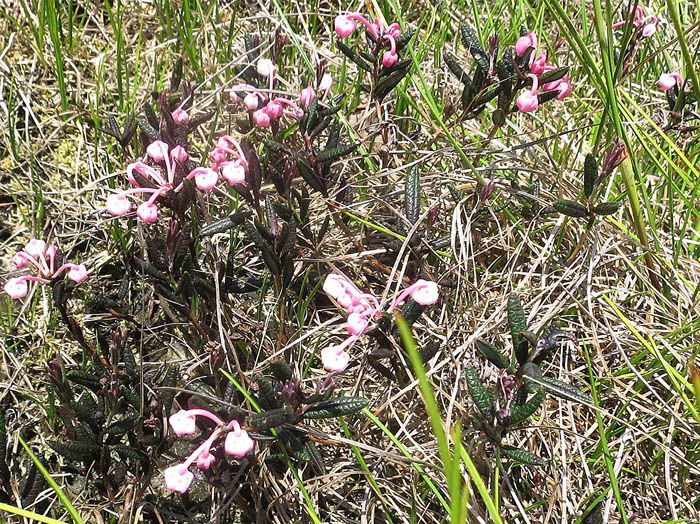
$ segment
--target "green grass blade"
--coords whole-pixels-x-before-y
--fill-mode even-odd
[[[24,449],[34,463],[37,469],[41,474],[49,485],[55,492],[64,508],[67,510],[75,524],[84,524],[83,520],[68,498],[43,465],[32,452],[19,434],[17,434],[17,438]]]

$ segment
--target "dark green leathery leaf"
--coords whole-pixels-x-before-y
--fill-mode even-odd
[[[501,446],[502,453],[509,458],[525,464],[543,466],[547,461],[536,455],[527,451],[511,446]]]
[[[488,342],[480,340],[475,341],[476,348],[479,353],[490,362],[501,369],[506,369],[509,365],[508,359],[504,356],[496,346]]]
[[[593,399],[587,394],[575,386],[554,378],[544,377],[542,379],[542,387],[550,393],[564,399],[587,404],[593,404]]]
[[[592,153],[586,154],[584,165],[584,191],[587,198],[591,196],[595,187],[595,183],[598,177],[598,165],[596,157]]]
[[[466,72],[458,63],[456,58],[451,52],[445,51],[443,55],[445,63],[453,74],[454,74],[461,83],[465,84],[470,81],[470,80]]]
[[[406,217],[411,224],[415,224],[420,216],[420,194],[421,190],[420,183],[420,175],[418,166],[414,166],[409,172],[406,177],[405,184],[405,192],[404,207]]]
[[[564,77],[569,71],[569,67],[561,67],[548,71],[547,71],[538,76],[539,85],[541,85],[558,80]]]
[[[573,217],[580,218],[589,216],[589,212],[587,207],[575,201],[564,199],[559,199],[554,202],[553,206],[556,210],[565,215]]]
[[[322,163],[336,160],[351,153],[356,150],[360,143],[342,143],[333,148],[327,149],[318,154],[317,159],[317,163]]]
[[[358,55],[342,42],[340,40],[336,40],[336,44],[343,54],[362,69],[367,72],[371,74],[372,70],[371,65],[361,58]]]
[[[277,427],[287,423],[291,423],[294,419],[294,415],[285,407],[277,409],[270,410],[263,412],[254,414],[250,416],[249,421],[252,427],[260,431]]]
[[[464,45],[467,47],[480,68],[486,73],[489,68],[489,59],[480,42],[477,34],[471,27],[466,24],[461,24],[460,28],[460,32]]]
[[[303,418],[310,419],[330,418],[355,413],[366,407],[369,401],[360,397],[337,397],[326,401],[320,402],[310,407],[302,416]]]
[[[487,420],[491,420],[495,414],[496,404],[496,399],[492,392],[486,389],[474,368],[472,366],[468,366],[465,373],[470,395],[475,404],[481,413]]]
[[[593,211],[595,214],[604,216],[609,215],[615,214],[620,208],[622,204],[618,201],[610,201],[601,203],[594,207]]]
[[[522,370],[523,377],[525,378],[525,386],[527,393],[535,393],[540,387],[540,383],[542,380],[542,376],[540,368],[535,364],[531,362],[528,362],[523,365]]]
[[[519,296],[514,293],[509,296],[507,305],[508,315],[508,319],[516,360],[520,365],[524,364],[527,358],[527,342],[520,333],[527,330],[525,315]],[[523,345],[525,345],[525,351],[523,356]]]
[[[510,414],[507,418],[508,425],[516,425],[525,421],[540,407],[545,395],[545,389],[539,389],[531,398],[521,405],[511,404],[510,409]]]

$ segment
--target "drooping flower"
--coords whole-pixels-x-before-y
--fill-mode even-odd
[[[516,56],[520,57],[524,56],[528,48],[537,49],[537,35],[533,32],[531,32],[526,35],[520,37],[516,42],[515,46]]]
[[[323,290],[348,312],[347,323],[346,327],[349,335],[341,344],[328,346],[321,351],[321,360],[326,371],[333,372],[343,372],[348,365],[350,357],[347,351],[358,339],[362,335],[373,329],[371,322],[381,316],[383,310],[378,301],[373,295],[361,291],[349,280],[340,274],[329,274],[324,281]],[[428,305],[437,303],[439,292],[436,282],[420,279],[403,291],[385,312],[390,313],[410,295],[417,304]]]
[[[180,125],[188,123],[190,119],[189,115],[184,109],[178,108],[173,111],[171,115],[175,124]]]
[[[630,8],[627,20],[620,21],[613,24],[611,28],[616,28],[625,25],[629,20],[637,29],[641,29],[641,37],[644,38],[652,36],[656,32],[658,23],[658,17],[654,15],[645,16],[643,7],[638,5]]]
[[[239,423],[234,420],[228,426],[233,429],[228,434],[225,440],[224,448],[227,453],[237,458],[241,458],[254,449],[254,443],[245,430],[241,429]]]
[[[68,279],[79,285],[89,277],[85,264],[64,263],[56,269],[56,257],[59,249],[54,245],[47,245],[45,241],[38,239],[31,239],[24,248],[15,254],[12,258],[13,263],[20,269],[31,267],[36,270],[38,276],[24,275],[9,279],[4,288],[5,292],[13,299],[24,298],[28,292],[28,281],[35,281],[48,284],[52,279],[57,278],[61,273],[66,272]]]
[[[169,417],[169,423],[177,435],[188,435],[196,432],[196,425],[195,420],[197,416],[202,416],[215,422],[217,426],[207,439],[195,449],[185,461],[170,467],[163,471],[166,485],[169,490],[184,493],[189,489],[194,476],[187,468],[194,463],[199,469],[209,469],[217,459],[211,452],[211,448],[214,443],[223,433],[228,432],[224,448],[226,452],[238,458],[242,458],[254,448],[254,442],[235,419],[226,424],[212,412],[202,409],[192,409],[190,410],[182,410]]]
[[[193,480],[194,476],[184,464],[177,464],[168,468],[164,472],[164,476],[167,489],[179,492],[184,494],[189,488]]]
[[[516,100],[516,105],[521,112],[530,112],[536,109],[539,103],[537,94],[538,84],[538,77],[534,73],[527,76],[529,76],[532,80],[532,88],[522,93]]]
[[[658,81],[658,85],[660,89],[665,90],[669,90],[678,85],[681,89],[683,85],[683,79],[679,72],[673,72],[671,73],[665,73],[661,74]]]

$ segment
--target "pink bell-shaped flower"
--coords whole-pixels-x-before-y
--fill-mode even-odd
[[[113,215],[118,216],[122,216],[129,212],[131,205],[129,201],[124,195],[120,194],[112,194],[107,198],[106,205],[107,211]]]
[[[534,94],[529,91],[526,91],[519,96],[516,101],[516,105],[521,112],[530,112],[534,110],[538,107],[538,98],[536,93]]]
[[[185,494],[184,493],[188,490],[190,485],[193,480],[194,476],[187,468],[184,464],[177,464],[164,470],[164,476],[167,489]]]
[[[266,113],[270,120],[275,120],[281,117],[283,113],[284,109],[281,103],[280,103],[272,99],[267,105],[265,109]]]
[[[412,290],[410,294],[414,301],[421,305],[428,305],[435,304],[439,297],[439,289],[437,283],[421,279],[416,282],[411,286]]]
[[[88,274],[85,265],[81,264],[77,265],[70,269],[67,275],[69,279],[79,284],[84,281],[88,278]]]
[[[245,180],[245,169],[240,163],[236,162],[229,162],[224,165],[222,171],[222,175],[225,180],[231,185],[242,184]]]
[[[28,266],[29,262],[24,254],[20,252],[18,252],[13,256],[12,261],[15,265],[17,268],[22,269]]]
[[[226,453],[231,455],[237,458],[241,458],[254,449],[254,441],[251,439],[246,431],[241,429],[239,423],[235,420],[230,423],[233,428],[233,430],[229,432],[225,440],[224,448]]]
[[[300,102],[302,106],[309,107],[315,97],[315,92],[312,86],[308,86],[302,90],[300,98]]]
[[[156,162],[160,162],[164,161],[169,151],[169,147],[164,141],[156,140],[150,144],[146,149],[146,153]]]
[[[203,450],[197,458],[196,463],[197,467],[204,469],[209,469],[216,459],[215,456],[210,453],[209,450]]]
[[[170,153],[171,158],[180,162],[183,163],[187,161],[189,157],[184,147],[178,145],[171,150]]]
[[[397,62],[399,58],[397,53],[389,51],[385,51],[382,57],[382,64],[386,67],[388,68],[393,66]]]
[[[366,314],[358,313],[351,313],[347,319],[347,331],[352,335],[356,335],[358,336],[366,332],[369,324],[369,319]]]
[[[258,127],[265,128],[269,127],[271,122],[270,116],[266,112],[265,108],[257,110],[253,114],[253,121]]]
[[[197,167],[187,176],[194,175],[195,184],[198,189],[207,191],[213,189],[218,181],[218,173],[214,170],[208,167]]]
[[[516,55],[521,58],[525,53],[529,47],[536,48],[537,46],[537,35],[533,32],[531,32],[526,35],[522,36],[516,41],[515,47]]]
[[[546,61],[546,54],[541,54],[533,61],[531,65],[531,72],[537,75],[541,75],[545,71]]]
[[[661,74],[658,81],[658,85],[660,89],[664,90],[668,90],[673,88],[677,83],[680,88],[683,84],[683,80],[681,75],[677,72],[673,72],[671,73],[665,73]]]
[[[355,31],[356,27],[355,21],[350,18],[346,15],[338,15],[335,19],[334,24],[335,30],[337,34],[340,38],[345,38],[351,35]]]
[[[41,257],[45,254],[46,250],[46,242],[42,240],[38,239],[31,239],[25,246],[24,251],[29,255],[33,257]]]
[[[167,418],[168,422],[177,436],[194,434],[196,431],[195,415],[187,410],[181,410]]]
[[[26,279],[20,277],[12,278],[5,284],[4,289],[7,294],[13,299],[18,299],[23,298],[27,295],[28,291],[28,287]]]
[[[137,209],[137,216],[145,222],[150,223],[156,222],[158,217],[158,210],[157,206],[148,202],[143,202]]]
[[[258,60],[257,67],[257,71],[260,76],[268,77],[274,73],[275,68],[273,62],[269,59],[264,58]]]
[[[190,119],[189,115],[184,109],[178,108],[173,111],[171,115],[175,124],[180,125],[188,123]]]
[[[343,348],[343,344],[339,345],[334,345],[324,348],[321,352],[321,360],[326,371],[333,372],[341,372],[345,370],[349,362],[350,356]]]
[[[253,111],[257,109],[259,101],[258,100],[258,96],[254,93],[250,93],[245,96],[245,97],[243,101],[247,109]]]

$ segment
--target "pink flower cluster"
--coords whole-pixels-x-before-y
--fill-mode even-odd
[[[252,112],[253,121],[258,127],[265,128],[269,127],[271,123],[285,115],[298,119],[302,117],[303,111],[296,102],[284,97],[273,97],[273,92],[275,77],[275,67],[271,59],[259,58],[257,64],[257,71],[260,76],[268,78],[269,89],[267,93],[247,83],[241,83],[233,87],[230,96],[232,102],[237,103],[242,102],[248,110]],[[301,91],[300,102],[301,106],[308,107],[316,96],[313,86],[308,86]],[[332,77],[328,74],[324,74],[320,82],[319,90],[324,92],[322,102],[326,100],[332,86]],[[246,93],[244,97],[239,96],[241,92]]]
[[[337,304],[348,312],[347,323],[347,330],[350,336],[340,344],[327,347],[321,351],[321,359],[325,370],[332,372],[341,372],[347,367],[350,357],[346,350],[363,334],[371,330],[370,322],[380,316],[383,311],[376,297],[368,293],[361,292],[350,280],[338,274],[331,274],[326,277],[323,287],[325,293],[335,300]],[[439,294],[438,285],[434,282],[421,279],[405,289],[385,312],[390,313],[410,295],[416,303],[423,305],[430,305],[437,302]]]
[[[188,154],[182,146],[177,146],[171,149],[167,143],[157,140],[150,144],[146,151],[148,156],[157,164],[164,164],[167,175],[165,179],[159,170],[140,161],[132,163],[127,166],[127,177],[133,188],[109,196],[106,202],[107,211],[116,216],[123,216],[131,210],[131,204],[126,196],[142,193],[146,193],[151,195],[147,200],[139,205],[137,209],[137,216],[145,222],[155,222],[158,217],[158,208],[155,203],[159,197],[171,190],[178,192],[183,188],[184,180],[175,187],[175,175],[179,163],[185,163],[188,159]],[[218,173],[213,169],[206,167],[197,167],[184,178],[190,179],[194,178],[196,187],[201,190],[211,190],[216,184],[218,180]],[[134,176],[134,172],[151,181],[154,187],[143,187]]]
[[[529,64],[531,74],[528,74],[532,81],[532,87],[521,94],[516,100],[516,105],[521,112],[530,112],[536,109],[539,105],[539,101],[537,92],[540,85],[539,76],[546,72],[556,70],[555,66],[546,64],[547,55],[543,53],[535,58],[535,51],[537,47],[537,35],[532,32],[521,37],[516,41],[515,50],[517,56],[522,57],[532,48],[533,50],[530,55]],[[559,91],[555,99],[562,99],[569,95],[573,89],[567,73],[560,79],[542,84],[542,90],[546,92],[551,91]]]
[[[386,41],[389,45],[389,50],[385,51],[382,56],[382,64],[386,67],[392,67],[399,59],[397,48],[396,40],[402,33],[400,29],[399,24],[395,22],[386,27],[380,19],[376,18],[374,22],[369,21],[357,12],[337,16],[334,23],[335,31],[340,38],[345,38],[349,36],[356,30],[357,26],[356,22],[363,24],[367,29],[374,41],[380,43]]]
[[[233,420],[226,424],[218,417],[209,411],[202,409],[192,409],[190,410],[181,410],[169,417],[169,423],[176,435],[180,436],[194,434],[196,430],[196,416],[202,416],[211,420],[216,423],[217,427],[207,439],[183,462],[167,468],[164,472],[166,486],[169,490],[184,493],[188,490],[194,477],[193,473],[189,471],[189,467],[193,462],[201,469],[209,469],[216,459],[210,451],[215,440],[221,435],[226,433],[224,448],[226,453],[237,458],[242,458],[254,449],[254,443],[246,431],[242,429],[237,421]]]
[[[671,73],[665,73],[661,74],[658,83],[659,88],[665,91],[669,90],[674,88],[677,84],[680,90],[683,86],[683,79],[679,72],[673,72]]]
[[[25,275],[9,279],[4,288],[5,292],[13,299],[24,298],[28,292],[28,281],[36,281],[44,283],[49,283],[51,279],[58,277],[61,273],[67,270],[69,279],[79,284],[88,278],[86,267],[82,264],[65,263],[56,269],[55,261],[58,250],[56,245],[47,245],[45,241],[37,239],[31,239],[23,249],[14,255],[12,261],[18,268],[23,269],[31,265],[38,271],[39,276]]]
[[[656,32],[658,23],[658,17],[654,15],[645,16],[643,8],[638,5],[630,8],[628,19],[614,23],[611,28],[616,28],[625,25],[629,20],[637,29],[641,28],[641,36],[645,38],[651,36]]]

